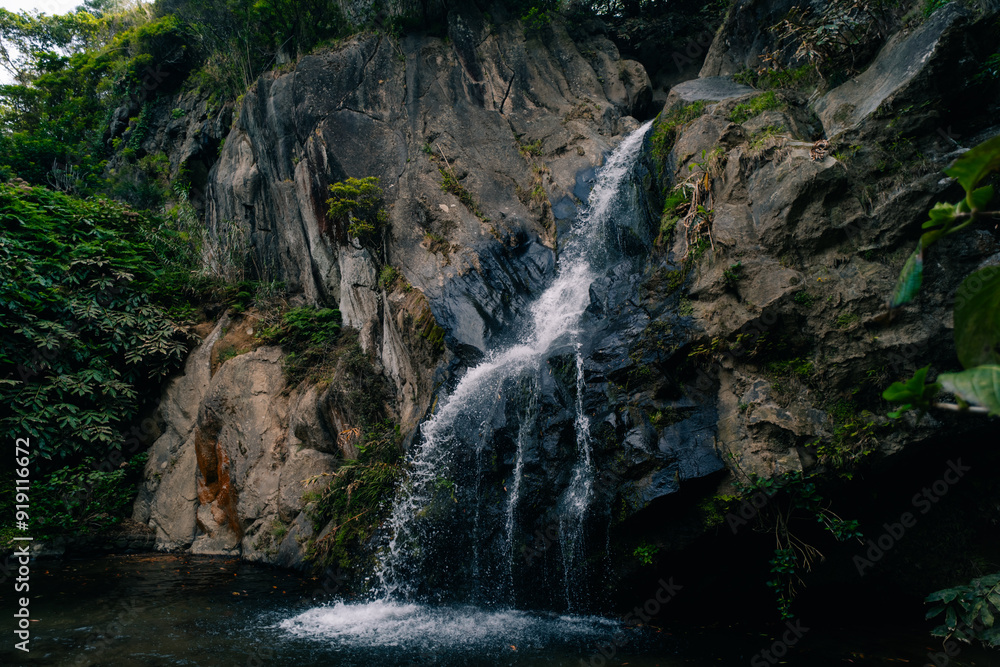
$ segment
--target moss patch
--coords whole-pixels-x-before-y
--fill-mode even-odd
[[[662,173],[666,160],[674,146],[680,129],[703,114],[707,105],[705,101],[698,101],[689,105],[661,114],[656,121],[652,135],[650,139],[653,159],[658,170]]]
[[[783,101],[779,100],[777,96],[773,91],[771,91],[755,96],[746,102],[739,104],[730,112],[729,119],[732,122],[741,124],[756,116],[768,110],[783,109],[787,106]]]

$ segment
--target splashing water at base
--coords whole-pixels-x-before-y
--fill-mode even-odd
[[[602,618],[566,615],[539,615],[516,610],[490,611],[468,606],[450,606],[438,607],[381,600],[363,604],[338,603],[331,606],[316,608],[279,623],[277,627],[296,637],[334,643],[353,648],[375,648],[394,647],[407,650],[424,650],[446,646],[450,652],[465,650],[480,652],[517,646],[525,648],[545,646],[553,642],[564,642],[568,639],[588,639],[609,635],[621,626],[618,622]]]

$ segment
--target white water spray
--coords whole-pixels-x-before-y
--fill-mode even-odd
[[[559,529],[567,607],[574,607],[571,584],[583,565],[584,527],[592,498],[594,474],[588,419],[583,408],[584,381],[582,345],[578,338],[583,313],[590,302],[590,286],[601,270],[600,261],[607,238],[616,238],[616,202],[623,189],[651,121],[626,137],[601,168],[585,209],[574,224],[561,255],[559,274],[531,307],[531,325],[520,343],[492,351],[483,362],[467,371],[450,395],[441,398],[441,404],[433,416],[421,425],[421,446],[410,458],[409,476],[399,492],[387,524],[389,536],[377,574],[385,594],[391,599],[409,599],[414,590],[413,576],[420,570],[415,564],[430,545],[424,540],[456,539],[456,535],[438,535],[419,520],[435,513],[435,504],[449,488],[456,503],[454,485],[447,476],[451,463],[464,451],[475,447],[476,466],[481,466],[484,441],[491,436],[491,420],[503,405],[505,388],[527,371],[538,372],[551,352],[566,345],[575,349],[576,371],[575,429],[577,458],[569,483],[559,502]],[[505,532],[509,574],[513,586],[513,556],[517,509],[522,487],[524,441],[528,434],[520,425],[514,474],[507,504]],[[468,546],[474,586],[479,584],[480,557],[477,538],[480,532],[480,507],[473,507],[472,544]],[[456,426],[459,421],[476,426],[475,443],[463,441]],[[472,487],[479,498],[478,476]],[[453,542],[448,548],[461,548]],[[535,409],[530,405],[526,417]]]

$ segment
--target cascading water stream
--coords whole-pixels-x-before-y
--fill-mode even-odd
[[[515,550],[514,548],[517,513],[517,508],[520,498],[523,478],[525,449],[537,416],[535,412],[537,405],[537,388],[532,381],[528,387],[529,399],[522,414],[518,431],[514,467],[512,474],[506,511],[505,534],[505,543],[507,566],[507,588],[508,598],[515,598],[514,568]]]
[[[583,406],[584,381],[582,344],[579,338],[581,319],[590,301],[590,286],[606,267],[609,246],[618,240],[616,207],[651,121],[626,137],[599,171],[586,208],[576,220],[561,253],[559,274],[532,306],[530,325],[519,343],[491,352],[483,362],[467,371],[450,395],[441,398],[435,414],[420,426],[421,444],[411,457],[408,477],[399,490],[387,524],[387,539],[376,574],[387,599],[411,600],[417,598],[422,579],[432,573],[446,582],[471,586],[473,597],[480,597],[484,577],[504,577],[514,589],[514,545],[523,483],[525,446],[538,412],[532,398],[522,407],[510,486],[501,525],[484,527],[482,500],[485,454],[494,424],[509,397],[532,383],[522,381],[544,369],[546,358],[558,349],[570,349],[576,364],[575,430],[576,460],[567,486],[558,503],[560,544],[567,607],[574,608],[571,578],[583,568],[584,527],[593,494],[594,474],[588,419]],[[480,543],[483,534],[502,533],[506,563],[501,572],[481,563]],[[487,584],[495,603],[496,581]]]

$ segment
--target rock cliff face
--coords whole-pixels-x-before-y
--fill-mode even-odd
[[[930,361],[949,368],[950,294],[969,268],[998,259],[996,231],[983,229],[957,240],[937,257],[921,304],[886,318],[884,304],[929,206],[952,187],[939,173],[955,155],[955,141],[937,128],[954,126],[966,147],[991,132],[991,102],[973,113],[953,100],[979,93],[956,82],[972,80],[976,55],[989,47],[987,20],[949,4],[920,25],[893,34],[861,72],[820,96],[779,89],[766,110],[747,114],[748,103],[760,93],[728,77],[775,49],[759,26],[774,23],[796,3],[738,0],[715,38],[699,79],[674,86],[634,179],[637,218],[630,260],[591,286],[583,399],[592,418],[601,516],[625,527],[623,544],[646,532],[665,548],[681,547],[706,526],[701,517],[659,517],[657,507],[689,480],[723,474],[723,460],[765,477],[899,451],[908,444],[974,426],[932,418],[894,425],[873,413],[882,387]],[[204,212],[218,248],[238,237],[248,239],[257,276],[280,281],[303,302],[336,305],[394,391],[391,409],[404,432],[413,433],[440,390],[506,338],[553,275],[561,234],[587,197],[595,167],[649,109],[652,91],[642,65],[624,59],[603,35],[571,35],[560,21],[527,37],[516,21],[492,21],[470,7],[448,13],[448,37],[360,35],[262,77],[242,99],[221,151],[205,177]],[[215,346],[226,331],[255,326],[249,319],[222,319],[165,392],[160,408],[164,431],[153,447],[134,518],[157,529],[157,546],[299,565],[313,528],[303,511],[303,482],[355,456],[336,436],[354,425],[325,386],[287,386],[278,347],[261,347],[220,364]],[[389,207],[389,232],[381,251],[359,246],[326,213],[330,185],[349,177],[379,176]],[[654,224],[666,196],[679,188],[710,212],[703,221],[684,219],[658,236]],[[539,435],[556,452],[569,389],[557,359],[542,403],[552,412],[551,430]],[[526,488],[544,499],[567,473],[554,453]],[[391,288],[378,279],[384,265],[397,268],[414,289]],[[209,159],[205,148],[187,141],[177,161]],[[665,129],[673,113],[697,103],[687,122]],[[443,330],[444,351],[427,341],[427,326]],[[270,529],[276,520],[291,528],[278,540]],[[547,509],[541,508],[533,524],[544,534]],[[163,142],[181,130],[166,128],[150,140]],[[446,175],[458,185],[441,189]]]
[[[953,3],[887,37],[868,63],[837,87],[807,96],[791,90],[751,91],[725,75],[761,66],[761,55],[781,53],[776,37],[758,27],[774,23],[793,3],[737,2],[717,35],[699,79],[678,84],[672,90],[657,126],[666,138],[656,147],[662,192],[683,192],[711,213],[678,223],[670,246],[652,255],[646,270],[648,332],[676,331],[677,314],[686,328],[665,353],[638,341],[629,348],[633,368],[651,367],[656,378],[634,403],[655,414],[669,407],[652,399],[675,390],[716,408],[708,433],[733,476],[722,480],[720,492],[731,493],[729,480],[818,471],[830,478],[862,461],[892,467],[893,454],[920,451],[922,444],[960,437],[988,442],[988,423],[940,414],[890,420],[880,394],[888,384],[929,363],[936,369],[958,368],[952,345],[952,294],[969,271],[1000,261],[1000,238],[995,227],[982,227],[937,249],[919,301],[890,314],[887,299],[935,201],[956,199],[961,191],[941,173],[962,151],[996,134],[997,88],[977,81],[972,56],[994,48],[987,33],[995,15],[976,16]],[[625,527],[641,532],[656,524],[649,539],[667,550],[683,548],[713,520],[704,508],[664,516],[657,503],[633,515]],[[783,66],[792,69],[797,61],[786,51]],[[676,124],[685,111],[695,119]]]
[[[220,257],[235,236],[249,237],[256,275],[281,282],[307,302],[336,305],[395,390],[394,413],[405,429],[412,430],[427,410],[441,381],[484,355],[552,276],[558,231],[587,197],[589,179],[609,149],[639,123],[630,114],[648,109],[652,91],[640,64],[621,59],[613,44],[600,35],[571,38],[562,24],[527,38],[516,22],[492,25],[473,8],[449,13],[449,41],[420,35],[397,40],[369,33],[300,60],[292,70],[266,74],[245,97],[205,186],[205,213]],[[212,349],[222,329],[217,329],[190,358],[184,375],[167,388],[161,412],[166,425],[150,459],[147,485],[136,506],[136,518],[157,528],[161,547],[272,558],[254,547],[265,527],[276,518],[294,525],[278,552],[299,552],[282,562],[300,562],[302,532],[311,533],[301,509],[301,481],[336,466],[336,433],[351,426],[330,405],[328,389],[283,387],[278,350],[263,348],[226,362],[210,380]],[[326,218],[329,185],[349,177],[378,176],[388,202],[390,231],[381,255],[348,241],[347,232]],[[415,290],[390,292],[377,278],[382,266],[396,266]],[[420,332],[428,320],[444,329],[445,355],[436,355]],[[459,183],[451,193],[441,189],[445,171]],[[297,476],[298,493],[280,482]],[[165,141],[169,132],[159,131],[150,141]]]
[[[664,189],[699,180],[705,187],[706,206],[714,212],[702,232],[715,249],[694,263],[687,292],[694,330],[699,332],[704,370],[718,370],[719,445],[738,454],[747,469],[770,476],[775,470],[814,466],[818,454],[804,443],[835,439],[839,418],[830,412],[840,400],[864,409],[886,383],[930,362],[943,369],[953,365],[949,296],[971,268],[998,260],[997,230],[980,229],[935,255],[936,268],[920,304],[889,315],[885,303],[933,202],[954,196],[954,185],[940,173],[963,149],[995,134],[995,90],[976,88],[970,54],[987,47],[984,21],[951,4],[916,26],[892,35],[867,67],[838,87],[808,99],[789,91],[777,91],[768,109],[747,115],[745,107],[762,93],[747,92],[716,76],[680,84],[673,89],[664,113],[704,99],[704,113],[678,131],[663,165]],[[743,34],[748,28],[742,5],[778,12],[780,3],[736,3],[712,50],[744,59],[764,48]],[[944,424],[930,418],[878,433],[868,444],[887,454],[939,431]],[[691,234],[677,233],[670,252],[673,259],[687,252]],[[961,145],[941,129],[950,117],[961,123]],[[982,106],[971,112],[962,100],[983,99]],[[703,73],[717,73],[711,53]],[[871,414],[871,425],[887,425]]]

